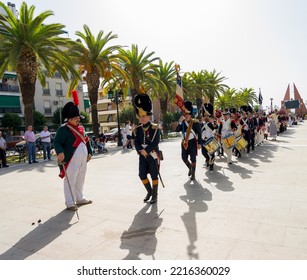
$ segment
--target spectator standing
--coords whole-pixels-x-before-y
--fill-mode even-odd
[[[0,158],[2,162],[2,167],[7,167],[5,168],[9,167],[6,162],[6,149],[7,147],[6,142],[2,135],[2,133],[0,130]],[[1,165],[0,163],[0,167],[1,169]]]
[[[36,139],[35,134],[34,134],[32,125],[28,125],[27,130],[24,135],[24,139],[25,139],[28,152],[28,163],[30,164],[34,163],[38,163],[38,161],[36,161],[36,149],[35,145]]]
[[[50,162],[51,160],[51,152],[50,154],[51,148],[51,140],[50,133],[47,126],[44,126],[42,131],[40,132],[40,136],[41,142],[43,149],[43,153],[44,161],[47,161],[47,157]]]
[[[129,121],[127,121],[124,129],[124,132],[126,136],[126,140],[124,145],[123,148],[132,148],[131,143],[132,135],[132,131],[131,122]]]

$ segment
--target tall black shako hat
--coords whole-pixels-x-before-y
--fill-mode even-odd
[[[152,102],[150,98],[147,94],[143,93],[139,93],[141,94],[137,94],[134,98],[134,105],[136,109],[136,113],[138,117],[144,116],[148,116],[152,115]]]
[[[184,105],[185,109],[184,114],[189,114],[193,116],[193,105],[191,101],[190,100],[186,100],[185,102],[184,100]]]
[[[62,110],[62,116],[63,122],[67,122],[69,120],[67,119],[73,118],[78,116],[82,118],[84,117],[80,115],[80,112],[78,107],[79,103],[78,92],[75,90],[72,91],[72,96],[73,102],[71,101],[65,104]]]
[[[212,117],[213,115],[213,113],[214,109],[212,104],[210,103],[204,103],[201,109],[202,115],[203,117],[207,116]]]

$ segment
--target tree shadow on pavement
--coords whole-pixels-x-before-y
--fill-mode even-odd
[[[182,214],[181,217],[188,234],[189,242],[190,242],[187,247],[187,253],[190,259],[199,259],[199,254],[196,250],[195,242],[198,240],[197,230],[196,213],[205,212],[209,209],[205,201],[212,201],[212,193],[207,189],[202,186],[197,180],[191,181],[190,180],[183,185],[186,191],[186,195],[180,196],[180,199],[186,203],[189,207],[189,211]]]
[[[36,228],[23,237],[9,249],[5,252],[0,255],[0,260],[23,260],[36,253],[43,248],[60,236],[63,232],[72,226],[70,222],[75,213],[71,211],[63,210],[57,215],[52,217],[44,223],[40,223]]]
[[[141,259],[140,255],[143,254],[147,256],[152,256],[152,259],[155,259],[154,254],[156,250],[157,242],[156,234],[157,230],[161,225],[163,220],[160,216],[164,210],[162,210],[159,215],[158,211],[158,207],[157,203],[155,204],[146,203],[146,205],[135,215],[131,225],[128,230],[123,232],[121,236],[121,243],[120,248],[129,250],[127,255],[123,260],[139,260]]]

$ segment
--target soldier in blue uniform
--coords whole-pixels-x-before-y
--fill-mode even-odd
[[[213,169],[215,158],[215,152],[211,153],[208,151],[204,145],[208,140],[213,138],[215,137],[215,133],[218,128],[217,124],[215,122],[214,124],[213,113],[213,105],[209,103],[205,103],[202,107],[202,118],[203,120],[201,124],[201,130],[203,143],[202,148],[202,153],[203,155],[206,159],[206,164],[210,171],[213,171]]]
[[[147,194],[143,201],[146,202],[151,198],[150,203],[153,204],[157,202],[158,190],[158,179],[160,160],[159,156],[159,152],[160,130],[158,124],[151,123],[150,119],[152,114],[152,102],[147,94],[137,94],[134,99],[134,104],[136,111],[140,124],[136,127],[135,134],[135,138],[134,142],[136,151],[139,155],[139,176],[144,186],[147,191]],[[152,180],[152,186],[147,176],[149,173]]]
[[[191,176],[190,179],[195,181],[196,162],[197,150],[201,148],[202,140],[201,135],[201,131],[199,121],[193,118],[193,105],[191,101],[187,100],[184,103],[185,110],[184,114],[180,118],[176,130],[178,132],[182,132],[183,140],[181,146],[181,156],[183,161],[189,169],[188,176]],[[188,157],[190,156],[190,162]]]

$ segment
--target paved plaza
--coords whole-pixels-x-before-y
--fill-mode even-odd
[[[166,188],[160,185],[157,205],[142,203],[146,192],[138,176],[138,157],[134,150],[124,150],[116,146],[116,143],[109,144],[109,153],[96,156],[89,162],[85,188],[86,198],[94,200],[93,204],[80,207],[78,212],[80,219],[72,212],[65,210],[62,181],[58,176],[59,171],[55,161],[29,165],[25,163],[0,170],[0,260],[121,260],[125,259],[160,260],[292,260],[307,260],[307,122],[289,128],[274,141],[267,141],[249,154],[244,153],[241,159],[234,158],[234,164],[228,166],[224,157],[217,158],[214,173],[210,173],[204,165],[203,155],[198,156],[196,180],[191,182],[187,175],[187,170],[180,156],[180,138],[175,138],[161,142],[160,147],[163,151],[165,159],[162,163],[161,173]]]

